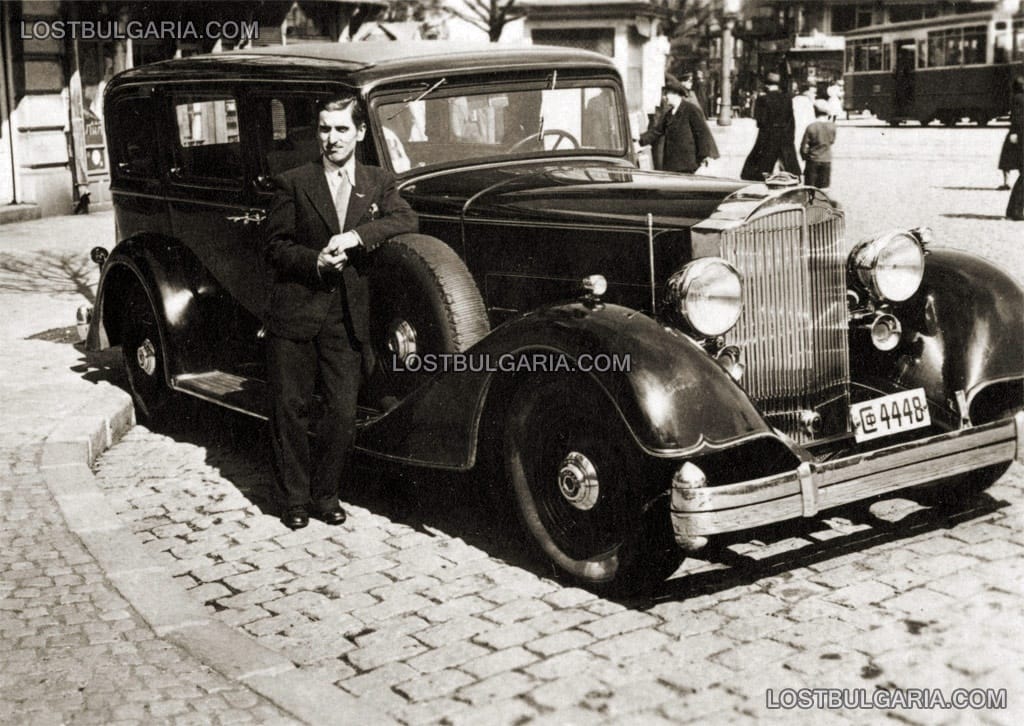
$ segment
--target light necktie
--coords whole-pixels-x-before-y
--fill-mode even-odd
[[[339,170],[339,183],[336,190],[334,200],[340,231],[345,231],[345,225],[351,190],[351,186],[347,177],[343,170]]]

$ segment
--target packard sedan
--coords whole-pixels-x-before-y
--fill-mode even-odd
[[[465,49],[441,44],[363,44],[289,46],[193,57],[130,69],[109,82],[106,103],[118,238],[111,252],[94,251],[103,271],[88,340],[93,348],[120,344],[139,417],[157,420],[183,394],[258,416],[266,412],[261,331],[269,289],[260,233],[276,174],[316,159],[316,103],[344,90],[358,93],[370,116],[361,160],[394,171],[401,193],[419,214],[421,234],[397,236],[372,253],[372,329],[377,365],[363,389],[357,446],[365,455],[413,466],[465,471],[489,461],[501,464],[473,480],[488,486],[499,470],[528,536],[556,575],[592,588],[628,588],[670,574],[685,554],[741,530],[813,516],[836,507],[906,490],[928,504],[953,504],[991,485],[1024,450],[1024,295],[1018,284],[991,262],[937,245],[926,228],[894,229],[857,242],[847,240],[841,206],[821,190],[771,178],[759,184],[638,169],[620,79],[609,58],[582,51],[542,47]]]

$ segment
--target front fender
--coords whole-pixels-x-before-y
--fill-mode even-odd
[[[989,261],[973,255],[949,249],[935,249],[929,254],[920,292],[895,310],[904,325],[907,355],[903,356],[903,365],[908,366],[899,379],[907,387],[923,386],[931,399],[957,411],[957,392],[963,390],[968,408],[982,390],[991,384],[1024,379],[1024,291],[1016,280]]]
[[[175,372],[195,369],[198,358],[202,356],[201,346],[197,345],[200,317],[194,289],[187,277],[187,265],[181,256],[191,254],[172,241],[157,235],[141,235],[121,241],[112,252],[104,265],[98,287],[96,309],[87,340],[87,348],[93,351],[121,343],[121,315],[131,286],[138,286],[144,291],[157,317],[167,368],[165,375],[168,381]]]
[[[620,361],[628,360],[628,370],[594,370],[575,374],[589,376],[642,448],[655,457],[679,457],[700,449],[725,446],[746,438],[772,433],[770,428],[742,390],[704,350],[684,336],[629,308],[607,304],[594,305],[577,302],[545,308],[501,325],[467,352],[469,364],[484,368],[510,354],[529,365],[533,353],[560,354],[574,363],[584,356],[618,356]],[[438,374],[388,414],[362,430],[357,445],[365,451],[407,462],[464,470],[474,465],[485,407],[503,407],[521,376],[551,374],[524,366],[518,371],[485,370]]]

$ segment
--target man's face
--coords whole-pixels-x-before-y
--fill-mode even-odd
[[[682,100],[682,95],[677,92],[673,90],[668,90],[665,95],[668,102],[673,109],[678,108],[678,107]]]
[[[352,117],[353,106],[349,106],[345,109],[332,111],[326,110],[320,112],[318,119],[318,138],[322,155],[337,166],[345,165],[352,156],[358,142],[362,141],[365,135],[365,123],[357,128]]]

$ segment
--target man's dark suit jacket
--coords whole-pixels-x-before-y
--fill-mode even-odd
[[[271,334],[294,340],[310,340],[320,331],[332,298],[342,283],[356,338],[362,342],[369,342],[369,314],[368,253],[384,241],[399,234],[418,231],[417,216],[397,192],[392,174],[381,168],[355,163],[355,183],[350,195],[344,230],[340,230],[333,200],[321,159],[285,172],[274,179],[277,189],[270,207],[265,228],[265,259],[275,273],[266,323]],[[348,250],[349,261],[340,275],[332,270],[317,273],[317,257],[332,235],[355,229],[362,241],[362,247]]]

